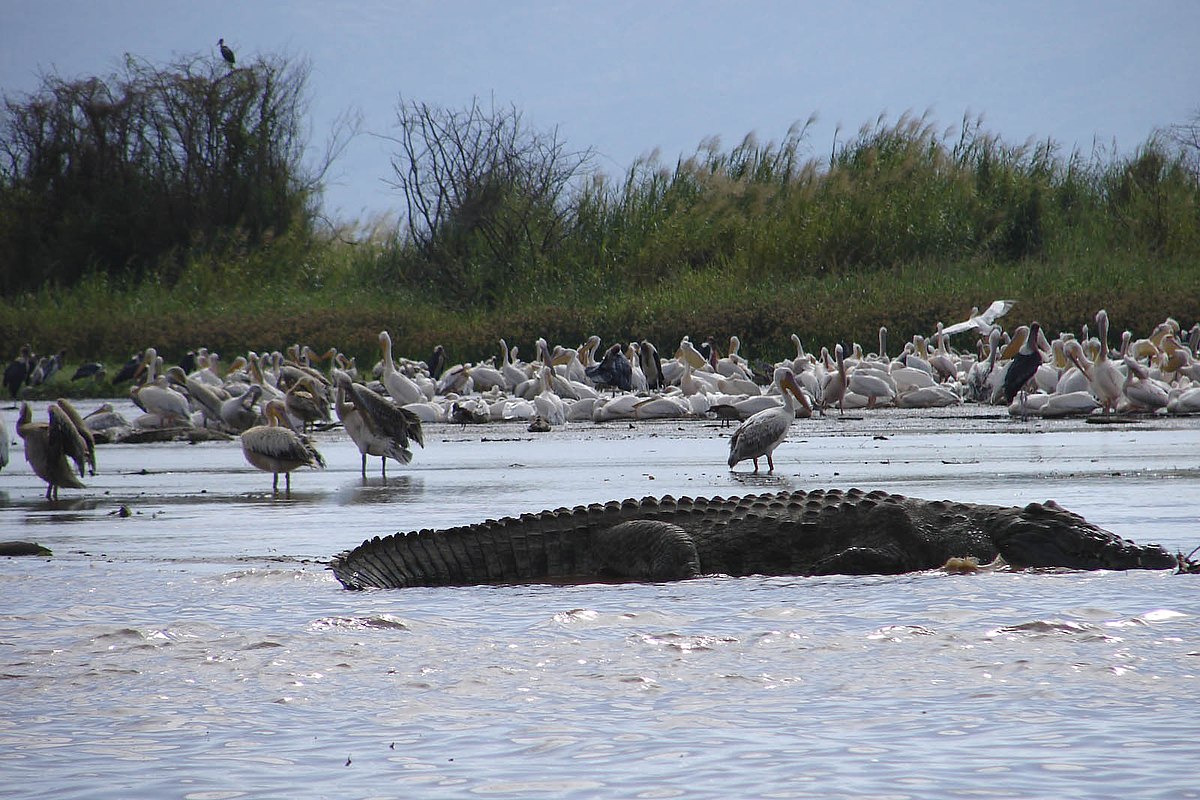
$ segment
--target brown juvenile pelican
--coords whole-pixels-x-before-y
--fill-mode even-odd
[[[811,414],[811,405],[796,380],[793,371],[787,367],[777,367],[774,372],[773,379],[783,398],[783,407],[762,410],[752,415],[736,429],[730,440],[730,452],[728,463],[731,469],[742,460],[753,459],[756,473],[759,468],[758,459],[765,456],[769,466],[769,471],[773,471],[773,451],[783,442],[796,415],[796,408],[793,397]]]
[[[290,472],[302,466],[311,466],[315,468],[325,468],[324,458],[308,440],[287,427],[285,403],[279,400],[272,400],[264,407],[268,423],[250,428],[240,435],[244,456],[250,464],[260,470],[273,473],[273,493],[278,494],[278,474],[285,473],[285,492],[290,497]]]
[[[35,473],[48,484],[45,496],[46,500],[57,500],[59,486],[76,489],[86,488],[76,476],[68,459],[67,443],[77,435],[74,424],[56,403],[51,403],[48,408],[49,421],[45,423],[33,423],[32,410],[28,403],[23,403],[18,419],[17,432],[24,441],[25,457]]]

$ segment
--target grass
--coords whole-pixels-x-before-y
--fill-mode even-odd
[[[11,357],[24,341],[46,354],[66,347],[71,362],[98,359],[113,365],[151,344],[171,361],[202,345],[227,356],[307,343],[320,353],[332,345],[369,366],[378,358],[377,333],[387,328],[404,356],[426,357],[441,343],[454,361],[473,361],[495,354],[500,336],[530,356],[535,338],[573,346],[594,332],[604,340],[649,339],[666,353],[683,337],[741,337],[744,356],[772,360],[791,354],[793,332],[812,350],[837,341],[861,341],[872,350],[880,324],[888,327],[895,352],[915,334],[925,334],[1001,297],[1018,300],[1007,326],[1038,319],[1048,331],[1077,331],[1106,307],[1115,328],[1143,335],[1170,314],[1188,328],[1200,310],[1200,168],[1196,153],[1152,139],[1131,156],[1060,154],[1051,141],[1009,146],[967,119],[959,129],[938,133],[928,119],[905,116],[892,124],[879,120],[837,148],[828,160],[804,159],[806,127],[797,125],[780,143],[763,143],[751,136],[726,151],[715,140],[673,167],[641,161],[618,182],[595,176],[560,208],[568,233],[543,249],[482,247],[487,219],[455,231],[458,263],[442,268],[395,228],[357,237],[287,236],[235,252],[195,256],[168,281],[154,276],[134,283],[97,271],[78,284],[0,299],[0,337]]]

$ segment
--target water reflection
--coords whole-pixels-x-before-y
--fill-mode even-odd
[[[407,474],[395,477],[375,477],[361,478],[357,483],[344,486],[337,492],[337,502],[341,505],[406,503],[416,501],[425,494],[425,481],[423,477],[415,477]]]
[[[730,471],[730,481],[757,491],[780,491],[793,488],[791,479],[786,476],[766,473],[742,472]]]

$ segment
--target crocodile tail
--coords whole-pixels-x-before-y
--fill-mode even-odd
[[[523,582],[545,579],[558,581],[585,578],[596,573],[586,546],[586,531],[545,524],[553,511],[537,515],[527,515],[439,531],[427,530],[376,537],[333,557],[328,567],[344,586],[351,589]]]

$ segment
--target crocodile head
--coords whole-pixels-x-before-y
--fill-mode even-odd
[[[991,537],[1006,562],[1016,567],[1056,566],[1089,570],[1097,569],[1172,568],[1179,566],[1177,558],[1158,545],[1139,545],[1087,522],[1083,517],[1066,510],[1053,501],[1031,503],[1023,508],[1003,509],[992,522]]]

